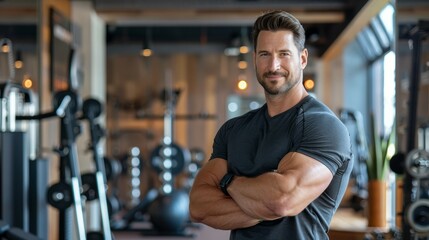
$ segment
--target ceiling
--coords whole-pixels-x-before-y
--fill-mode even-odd
[[[108,23],[106,34],[108,44],[142,44],[144,38],[148,38],[153,45],[164,46],[179,45],[184,46],[173,48],[177,51],[186,51],[186,46],[226,46],[243,34],[251,42],[251,26],[258,15],[265,11],[273,9],[282,9],[292,13],[300,20],[306,29],[307,41],[307,47],[312,47],[316,55],[321,56],[364,5],[368,1],[364,0],[272,0],[184,0],[180,1],[174,0],[125,0],[121,1],[113,0],[93,0],[94,7],[97,12]]]
[[[222,49],[244,33],[249,41],[253,22],[262,12],[273,9],[282,9],[292,13],[300,20],[306,30],[307,39],[306,46],[312,49],[313,56],[322,56],[365,5],[370,0],[155,0],[71,0],[72,3],[86,2],[93,6],[98,15],[106,21],[106,40],[109,48],[122,49],[127,46],[141,46],[144,39],[148,39],[154,49],[158,48],[170,53],[180,51],[201,51],[209,49],[217,50]],[[31,0],[0,0],[0,37],[6,36],[11,37],[17,42],[36,42],[37,34],[37,1]],[[411,9],[409,12],[412,17],[420,8],[427,9],[429,0],[396,0],[399,9]]]
[[[0,38],[9,38],[12,42],[14,46],[20,45],[20,49],[30,52],[36,52],[37,34],[37,1],[27,0],[0,0]]]
[[[185,51],[193,48],[199,50],[213,46],[217,49],[221,49],[243,33],[250,42],[251,27],[256,17],[265,11],[273,9],[283,9],[292,13],[300,20],[306,29],[307,41],[307,47],[312,47],[316,55],[322,55],[368,0],[228,0],[123,0],[72,0],[72,2],[90,2],[99,16],[107,22],[106,39],[109,46],[141,44],[146,37],[154,47],[163,47],[169,51]],[[36,0],[0,0],[0,35],[13,36],[17,42],[35,38],[37,31]]]

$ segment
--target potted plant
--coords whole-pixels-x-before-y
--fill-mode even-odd
[[[387,182],[386,175],[389,166],[388,162],[394,153],[394,144],[396,132],[394,126],[392,127],[392,131],[385,135],[381,135],[377,127],[374,116],[375,115],[371,114],[371,142],[369,148],[369,156],[367,160],[368,182],[368,227],[387,227],[386,208],[387,202],[386,198],[387,192]]]

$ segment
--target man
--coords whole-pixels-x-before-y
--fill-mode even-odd
[[[193,221],[200,222],[217,229],[231,230],[230,240],[256,239],[260,240],[281,239],[328,239],[327,233],[332,216],[338,207],[346,189],[352,167],[350,138],[347,129],[335,115],[323,104],[308,94],[302,84],[303,71],[307,64],[308,53],[304,46],[305,36],[303,27],[295,17],[284,11],[273,11],[259,17],[255,22],[253,31],[254,49],[254,64],[258,81],[264,89],[266,104],[260,108],[228,121],[220,128],[214,140],[213,151],[210,159],[198,173],[190,193],[190,214]]]

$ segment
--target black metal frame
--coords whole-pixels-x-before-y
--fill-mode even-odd
[[[420,74],[421,48],[422,40],[429,37],[429,21],[418,21],[416,25],[412,27],[402,35],[399,36],[400,39],[406,39],[412,41],[412,53],[411,72],[409,90],[408,113],[406,150],[407,154],[416,148],[417,115],[420,80]],[[401,220],[402,226],[402,235],[403,239],[412,239],[413,236],[411,227],[406,218],[407,209],[413,201],[412,193],[413,189],[413,178],[405,171],[403,182],[403,197],[402,216]]]

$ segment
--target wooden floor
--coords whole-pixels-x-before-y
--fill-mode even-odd
[[[201,224],[191,224],[182,235],[169,236],[164,234],[155,234],[152,229],[149,223],[136,223],[131,226],[132,230],[122,231],[114,231],[114,236],[115,240],[182,240],[229,240],[229,231],[217,230]],[[388,229],[381,229],[367,228],[367,218],[361,213],[357,213],[350,209],[339,209],[336,213],[331,223],[329,234],[330,240],[353,240],[376,239],[373,234],[376,232],[383,234],[383,239],[394,239],[389,233]]]
[[[388,227],[384,228],[367,227],[368,222],[366,217],[363,212],[356,212],[351,209],[344,208],[338,210],[335,215],[331,223],[329,234],[330,240],[353,240],[374,239],[378,239],[391,240],[395,239],[393,233]]]
[[[330,227],[331,229],[340,230],[362,230],[366,229],[367,225],[367,220],[365,216],[361,213],[357,213],[352,210],[353,209],[347,208],[342,208],[344,209],[339,209],[335,214],[331,222],[331,226]]]
[[[189,239],[198,240],[229,240],[229,231],[217,230],[200,224],[189,226],[183,236],[154,235],[151,231],[144,230],[149,228],[141,224],[137,224],[131,228],[135,230],[129,231],[116,231],[114,234],[116,240],[136,240],[140,239],[149,240],[185,240]],[[354,213],[351,209],[340,209],[335,215],[331,223],[330,240],[345,240],[364,239],[363,236],[365,235],[367,222],[366,218],[362,215]],[[141,229],[141,231],[135,229]]]
[[[129,231],[115,231],[114,236],[115,240],[137,240],[141,239],[146,240],[185,240],[189,239],[196,240],[229,240],[229,231],[218,230],[208,227],[204,225],[195,225],[188,228],[182,236],[171,236],[165,235],[159,234],[161,235],[155,235],[152,233],[144,230],[142,231],[135,230]]]

